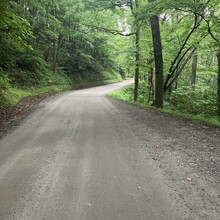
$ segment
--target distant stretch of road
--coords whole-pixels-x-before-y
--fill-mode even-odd
[[[127,80],[120,83],[69,92],[54,97],[47,100],[36,110],[32,113],[15,129],[10,132],[0,140],[0,219],[21,220],[38,220],[42,219],[49,220],[148,220],[177,220],[176,213],[176,208],[160,177],[155,175],[148,163],[142,159],[136,138],[131,127],[127,127],[121,117],[120,109],[115,107],[112,101],[104,95],[110,92],[130,84],[133,80]]]

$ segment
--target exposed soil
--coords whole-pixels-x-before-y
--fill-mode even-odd
[[[17,106],[13,107],[4,108],[0,108],[0,137],[2,136],[10,129],[14,126],[17,126],[21,120],[27,116],[31,111],[37,107],[39,103],[43,101],[44,99],[54,95],[56,93],[49,93],[51,94],[35,96],[31,97],[24,98]]]

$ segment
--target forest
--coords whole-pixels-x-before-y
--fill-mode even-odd
[[[134,77],[135,84],[111,95],[130,102],[163,108],[167,108],[184,113],[214,118],[219,121],[220,114],[220,0],[187,0],[183,1],[165,0],[57,0],[50,1],[42,0],[1,0],[0,7],[0,107],[9,107],[18,104],[24,97],[38,95],[55,91],[61,91],[117,82],[128,77]]]

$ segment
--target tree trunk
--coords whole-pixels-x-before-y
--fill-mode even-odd
[[[53,40],[53,55],[52,53],[53,62],[52,60],[53,70],[54,74],[56,71],[56,66],[57,62],[56,64],[57,58],[57,52],[58,44],[57,46],[58,42],[58,38],[57,40],[56,36]],[[52,11],[52,15],[53,15],[55,19],[56,17],[56,9],[55,7]]]
[[[139,81],[139,73],[140,57],[140,44],[139,46],[140,38],[140,29],[139,25],[137,21],[137,16],[138,15],[134,14],[133,7],[133,5],[131,1],[131,7],[132,13],[133,13],[135,17],[136,31],[135,35],[136,39],[135,43],[136,49],[136,58],[135,62],[136,60],[135,69],[135,79],[134,96],[134,101],[136,102],[138,99]],[[136,11],[139,7],[139,0],[135,0],[135,3]]]
[[[53,70],[54,74],[56,71],[56,67],[57,61],[56,63],[57,59],[57,46],[58,48],[57,43],[57,39],[54,39],[53,44]]]
[[[53,71],[55,74],[58,65],[59,57],[59,53],[62,43],[62,35],[59,35],[58,39],[54,40],[54,44],[53,55]]]
[[[190,95],[193,100],[195,89],[196,80],[197,66],[197,55],[194,51],[194,53],[192,57],[192,68],[191,83],[191,87],[192,91],[191,89],[191,93]]]
[[[134,101],[136,102],[138,99],[139,82],[139,70],[140,54],[140,48],[139,44],[140,38],[140,30],[139,27],[135,35],[136,37],[136,59],[135,74],[135,80],[134,95]]]
[[[159,22],[159,18],[157,15],[153,15],[150,20],[152,33],[153,46],[154,50],[155,69],[155,100],[154,105],[158,108],[163,108],[163,63],[162,50],[162,46],[160,32]],[[149,2],[153,2],[155,0],[149,0]]]
[[[150,67],[148,74],[148,105],[152,100],[153,102],[154,96],[154,91],[153,76],[153,67]]]
[[[219,49],[217,53],[218,67],[218,76],[217,87],[218,85],[217,94],[217,113],[219,117],[220,115],[220,46]]]
[[[197,66],[197,54],[194,52],[192,59],[192,69],[191,82],[191,86],[194,86],[196,82],[196,78]]]
[[[44,59],[47,63],[48,61],[50,52],[50,48],[49,48],[45,51],[44,55]]]

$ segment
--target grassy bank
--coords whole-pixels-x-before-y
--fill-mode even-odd
[[[10,107],[15,106],[19,103],[26,97],[42,95],[69,90],[76,89],[85,88],[118,82],[122,80],[120,74],[114,73],[104,73],[101,75],[85,75],[84,77],[74,76],[68,76],[62,72],[54,73],[50,72],[46,72],[39,77],[39,73],[37,76],[33,73],[27,72],[12,73],[4,72],[0,69],[0,108]]]
[[[184,113],[174,109],[172,109],[167,106],[164,107],[164,109],[157,109],[145,103],[141,102],[134,102],[133,99],[133,86],[130,86],[111,93],[108,95],[110,96],[121,101],[126,102],[133,105],[142,107],[147,109],[152,108],[156,110],[157,111],[159,111],[174,115],[184,118],[188,120],[197,121],[205,123],[209,125],[215,126],[220,128],[220,121],[218,117],[203,115],[195,115],[187,113]],[[144,101],[143,100],[144,98],[141,95],[140,100]]]
[[[118,82],[122,81],[122,78],[120,74],[115,72],[104,72],[100,74],[93,74],[79,75],[75,75],[72,80],[72,85],[73,89],[78,89],[91,87],[104,85]]]
[[[9,107],[16,106],[23,98],[31,96],[35,96],[48,94],[61,91],[68,90],[72,88],[71,80],[66,75],[62,74],[53,74],[49,72],[45,73],[41,78],[37,78],[33,73],[26,73],[28,74],[23,73],[24,77],[22,77],[20,72],[18,75],[6,72],[0,71],[0,107]]]

